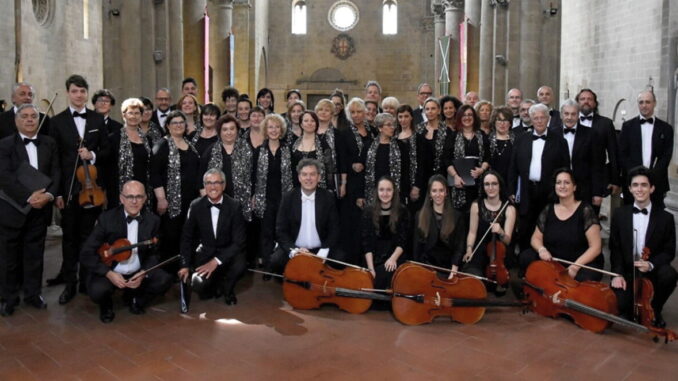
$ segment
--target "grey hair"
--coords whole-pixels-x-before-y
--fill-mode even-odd
[[[18,117],[18,115],[21,111],[25,109],[30,108],[34,109],[39,115],[39,110],[37,106],[35,104],[29,103],[25,103],[27,104],[23,104],[17,108],[16,116],[14,117]]]
[[[319,160],[310,158],[305,158],[301,160],[300,160],[296,167],[297,174],[301,172],[303,168],[310,166],[314,166],[319,175],[323,169],[323,165]]]
[[[371,86],[376,86],[378,89],[380,94],[382,93],[382,89],[380,85],[377,81],[373,80],[371,80],[367,82],[365,86],[365,90]]]
[[[579,110],[579,104],[575,101],[572,99],[566,99],[561,105],[560,110],[561,112],[561,114],[565,107],[574,107],[578,112]]]
[[[354,96],[347,104],[345,108],[346,114],[346,116],[349,122],[353,123],[353,121],[350,114],[350,110],[352,106],[356,105],[364,111],[366,111],[366,108],[365,103],[361,98],[355,97]]]
[[[222,181],[226,182],[226,177],[224,173],[221,169],[217,168],[211,168],[204,173],[202,180],[204,186],[207,177],[211,175],[219,175],[222,180]]]
[[[400,105],[400,103],[397,98],[393,97],[394,96],[390,96],[383,99],[381,105],[382,109],[385,106],[389,105],[393,105],[396,110]]]
[[[539,103],[535,104],[533,104],[529,109],[529,114],[530,118],[533,118],[535,114],[540,112],[548,116],[549,114],[549,109],[546,105]]]
[[[166,87],[162,87],[162,88],[157,89],[156,94],[159,91],[163,91],[169,93],[167,94],[171,94],[171,90],[170,89]]]
[[[22,81],[23,82],[18,82],[14,84],[12,90],[12,94],[16,93],[19,87],[26,86],[28,86],[33,94],[35,94],[35,92],[34,88],[30,83]]]
[[[520,97],[523,98],[523,94],[522,90],[521,90],[517,88],[512,88],[507,92],[506,96],[506,100],[510,99],[509,98],[509,94],[513,91],[515,90],[519,92],[520,93]]]
[[[395,118],[392,114],[388,113],[380,113],[378,114],[377,114],[374,121],[376,129],[377,128],[381,128],[386,122],[390,121],[394,123],[395,122]]]
[[[432,86],[429,83],[423,82],[419,84],[417,88],[417,93],[418,95],[421,91],[422,87],[427,86],[428,86],[433,90]]]
[[[533,105],[537,103],[535,100],[527,98],[528,99],[523,99],[520,103],[521,105],[525,103],[527,103]]]

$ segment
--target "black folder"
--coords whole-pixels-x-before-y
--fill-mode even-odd
[[[17,181],[23,186],[28,189],[31,193],[39,189],[48,188],[52,182],[51,178],[33,167],[27,161],[23,161],[17,169],[16,173]],[[30,212],[31,208],[30,204],[26,203],[25,201],[20,205],[17,201],[13,199],[2,190],[0,190],[0,198],[8,203],[24,215],[26,215]]]
[[[453,160],[453,165],[457,173],[463,180],[466,186],[476,186],[476,181],[471,175],[471,170],[478,167],[479,161],[479,157],[465,157]],[[454,186],[454,181],[452,181],[452,186]]]

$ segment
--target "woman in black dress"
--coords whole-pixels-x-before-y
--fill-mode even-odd
[[[444,124],[450,132],[456,132],[457,120],[456,114],[462,105],[462,102],[457,98],[453,96],[446,95],[440,99],[440,103],[442,111],[442,118]]]
[[[493,112],[493,106],[490,102],[485,100],[481,100],[474,105],[474,108],[477,114],[480,121],[480,127],[481,131],[487,135],[494,131],[493,127],[491,123],[491,116]]]
[[[256,106],[251,109],[248,117],[249,123],[249,127],[245,129],[240,131],[241,137],[246,140],[252,149],[257,149],[264,143],[266,136],[263,130],[263,121],[265,116],[265,112],[260,106]]]
[[[253,210],[256,217],[260,219],[260,254],[262,258],[263,265],[267,266],[275,244],[275,224],[279,205],[283,195],[293,189],[291,155],[289,146],[282,144],[280,140],[286,130],[286,124],[283,118],[276,114],[268,114],[262,122],[263,133],[267,137],[263,144],[255,151],[254,164],[254,175]]]
[[[195,134],[191,140],[191,142],[201,156],[203,155],[206,149],[218,141],[219,135],[216,126],[216,122],[221,113],[219,108],[213,104],[208,104],[203,107],[201,118],[201,122],[202,128],[200,132]]]
[[[332,121],[332,125],[340,131],[348,129],[350,125],[345,109],[345,105],[346,99],[344,93],[339,89],[335,89],[330,96],[330,100],[334,105],[334,112]]]
[[[452,207],[448,196],[446,180],[442,175],[433,175],[429,181],[424,204],[415,217],[415,224],[413,248],[415,260],[436,266],[450,269],[456,271],[461,262],[464,252],[465,240],[467,232],[465,219],[462,214]]]
[[[122,104],[121,109],[124,125],[121,129],[112,132],[109,136],[111,151],[109,177],[106,185],[108,202],[108,208],[112,209],[120,204],[119,195],[123,184],[130,180],[137,180],[146,186],[147,194],[150,190],[150,174],[151,146],[149,141],[140,129],[144,105],[138,98],[128,98]]]
[[[361,226],[362,248],[367,266],[375,279],[375,288],[382,289],[390,287],[392,275],[398,265],[402,263],[404,251],[408,246],[409,228],[409,220],[407,210],[399,201],[398,189],[393,179],[386,175],[378,181],[376,188],[371,191],[376,202],[365,209],[362,216]]]
[[[446,160],[450,153],[451,145],[450,132],[441,121],[440,117],[441,109],[439,101],[435,98],[430,97],[424,103],[423,107],[427,120],[416,127],[416,131],[418,135],[417,152],[418,158],[417,173],[419,188],[423,189],[434,174],[446,175]]]
[[[489,169],[489,149],[486,137],[480,129],[480,121],[472,106],[468,105],[464,105],[457,111],[457,127],[458,131],[454,134],[453,140],[453,147],[450,160],[448,164],[448,174],[454,178],[454,186],[451,190],[451,198],[454,207],[464,212],[468,213],[471,202],[477,198],[479,185],[477,180],[483,172]],[[454,165],[454,160],[464,158],[473,158],[477,161],[475,167],[471,170],[470,175],[476,180],[476,184],[470,185],[465,184],[458,170]]]
[[[403,164],[401,179],[402,187],[402,194],[408,197],[404,200],[412,216],[415,213],[421,204],[420,199],[420,190],[421,185],[417,180],[418,163],[417,148],[417,135],[414,129],[413,122],[413,111],[411,107],[405,104],[398,107],[397,111],[398,133],[397,138],[400,144],[402,150]]]
[[[140,125],[141,132],[149,141],[152,147],[154,143],[160,140],[165,133],[161,127],[152,120],[153,118],[154,106],[152,102],[149,98],[144,97],[140,97],[140,99],[144,105],[144,108]]]
[[[386,113],[380,113],[375,118],[375,125],[379,133],[376,139],[374,139],[367,150],[365,161],[365,194],[367,205],[371,205],[376,202],[375,195],[373,191],[376,187],[376,180],[389,175],[393,180],[397,189],[402,189],[401,178],[403,166],[403,161],[407,159],[402,153],[402,149],[399,142],[395,137],[396,125],[396,119],[393,115]],[[398,198],[398,202],[403,201]]]
[[[263,88],[258,91],[256,101],[257,106],[261,107],[265,111],[266,115],[274,112],[274,96],[271,90],[267,88]]]
[[[319,124],[317,134],[320,138],[321,145],[325,151],[323,155],[327,184],[327,189],[336,193],[339,180],[338,165],[337,167],[338,157],[337,145],[338,131],[332,123],[334,104],[328,99],[322,99],[315,105],[315,112],[318,118]]]
[[[303,111],[299,119],[301,120],[301,136],[292,143],[291,153],[291,157],[294,187],[299,187],[300,185],[296,169],[299,162],[304,159],[309,158],[318,160],[323,166],[320,171],[318,187],[326,188],[326,172],[323,165],[326,161],[324,156],[325,150],[317,133],[319,122],[317,115],[312,111]]]
[[[490,119],[490,123],[492,131],[488,136],[489,154],[490,154],[489,161],[490,167],[500,175],[504,181],[508,181],[509,168],[515,136],[512,130],[512,121],[513,115],[510,108],[501,106],[494,110]],[[507,190],[509,195],[516,191],[514,190]]]
[[[305,105],[302,101],[298,100],[289,105],[285,118],[288,127],[284,139],[285,144],[292,145],[302,134],[302,129],[300,123],[300,118],[302,114],[306,109]]]
[[[246,221],[251,221],[251,201],[253,152],[249,144],[239,136],[239,125],[236,118],[228,114],[219,118],[216,123],[220,139],[207,149],[201,157],[200,173],[204,174],[207,170],[214,168],[220,169],[226,175],[225,193],[239,202]],[[203,189],[200,194],[204,194]]]
[[[545,207],[538,219],[536,227],[531,239],[532,248],[521,252],[519,260],[523,275],[530,263],[539,259],[548,261],[555,257],[580,264],[602,269],[604,264],[604,258],[601,252],[601,240],[600,227],[597,216],[592,207],[588,204],[575,198],[576,184],[572,171],[566,167],[555,171],[555,191],[558,201]],[[599,281],[602,277],[601,273],[574,265],[570,265],[566,268],[570,276],[579,282],[588,280]]]
[[[185,94],[180,97],[176,105],[176,109],[184,113],[186,117],[186,132],[185,134],[189,140],[193,139],[196,134],[200,134],[201,129],[202,130],[199,104],[196,97],[189,94]]]
[[[241,133],[248,129],[250,125],[249,115],[252,108],[252,102],[246,94],[242,94],[238,99],[237,104],[236,118],[237,118],[240,124],[240,128]]]
[[[199,195],[199,190],[201,177],[199,172],[200,162],[198,153],[186,138],[186,117],[183,112],[174,110],[167,116],[165,129],[170,133],[154,145],[150,179],[157,202],[156,210],[161,217],[161,230],[160,251],[165,259],[179,253],[181,232],[190,203]]]

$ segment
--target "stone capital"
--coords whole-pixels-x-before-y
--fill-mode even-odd
[[[235,2],[235,0],[210,0],[216,7],[223,8],[230,8],[232,9]]]
[[[465,1],[463,0],[442,0],[442,4],[444,7],[445,11],[464,10],[465,5]]]

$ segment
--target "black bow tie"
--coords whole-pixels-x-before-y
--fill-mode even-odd
[[[72,114],[74,118],[79,117],[85,119],[86,119],[86,112],[80,113],[79,113],[76,111],[74,111],[73,114]]]
[[[129,224],[134,221],[140,222],[141,221],[141,217],[140,215],[134,216],[129,215],[126,217],[126,221],[128,225]]]
[[[532,127],[530,126],[524,126],[522,127],[525,132],[531,131],[532,129]]]
[[[580,120],[583,122],[587,120],[590,121],[592,121],[593,117],[592,113],[591,115],[585,116],[580,116]]]
[[[651,117],[651,118],[646,119],[642,118],[640,118],[640,124],[649,123],[649,124],[653,124],[654,120],[655,119]]]
[[[166,113],[162,113],[161,112],[160,117],[164,118],[168,116],[167,115]]]
[[[648,213],[648,210],[645,208],[639,209],[635,207],[633,207],[633,214],[636,214],[641,213],[645,215],[649,214]]]
[[[563,133],[565,134],[572,133],[574,135],[576,132],[576,128],[564,128]]]
[[[546,140],[546,136],[545,134],[543,135],[534,135],[532,136],[533,140],[536,140],[541,139],[545,141]]]
[[[220,209],[222,204],[220,203],[211,203],[211,207],[215,208]]]
[[[520,115],[514,115],[513,117],[514,121],[516,119],[520,119]]]
[[[39,142],[38,138],[32,138],[34,139],[27,138],[23,138],[23,141],[25,145],[29,145],[27,144],[32,143],[37,146],[39,143]]]

